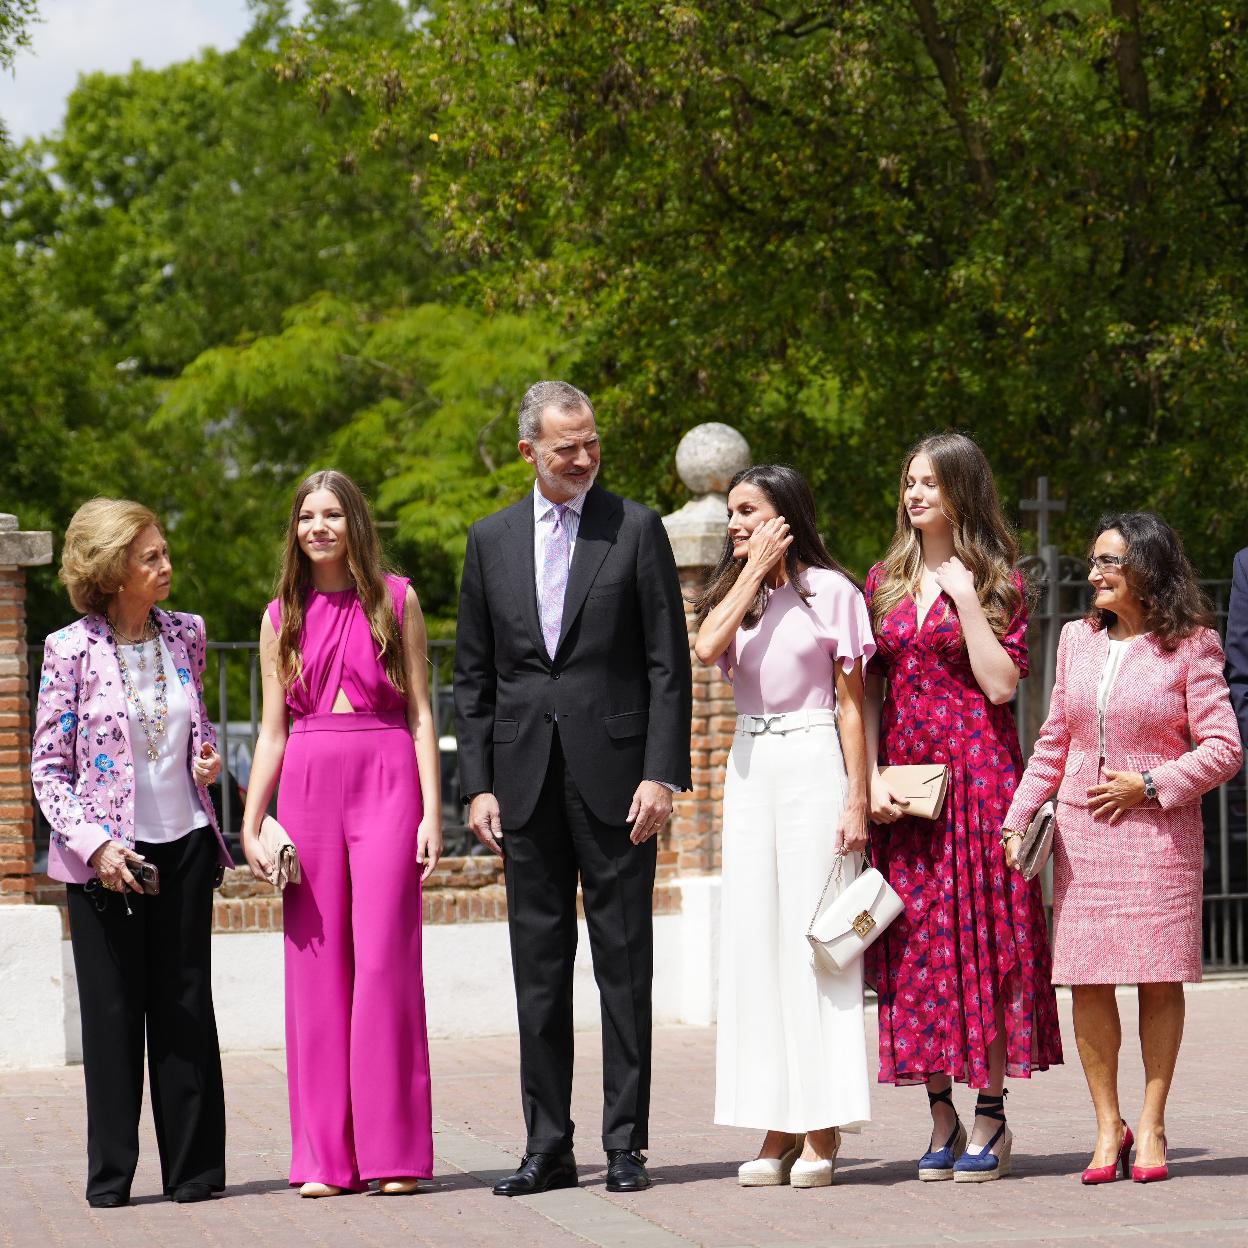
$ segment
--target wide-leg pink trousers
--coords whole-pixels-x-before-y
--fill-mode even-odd
[[[413,743],[402,713],[313,714],[294,721],[284,757],[277,815],[296,845],[302,866],[302,883],[288,886],[284,895],[287,1060],[292,1139],[291,1184],[315,1181],[358,1190],[377,1177],[431,1177],[433,1163],[429,1064],[422,969],[420,868],[416,856],[422,801]]]

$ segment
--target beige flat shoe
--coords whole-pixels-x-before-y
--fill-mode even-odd
[[[379,1190],[382,1194],[391,1195],[406,1195],[416,1193],[419,1189],[419,1180],[411,1177],[397,1177],[379,1181]]]
[[[319,1182],[311,1181],[303,1184],[300,1188],[299,1193],[302,1198],[320,1198],[337,1196],[343,1194],[344,1188]]]

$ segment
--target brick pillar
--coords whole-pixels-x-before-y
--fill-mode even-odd
[[[703,567],[681,568],[680,573],[693,666],[692,791],[676,796],[672,821],[664,835],[668,842],[660,845],[660,869],[682,876],[720,871],[720,823],[724,768],[731,745],[735,713],[732,690],[717,669],[707,668],[692,656],[692,646],[695,632],[693,603],[701,589],[708,568]]]
[[[691,653],[695,634],[693,604],[707,575],[721,554],[725,535],[726,491],[731,476],[749,464],[749,446],[737,431],[722,423],[695,426],[682,440],[676,455],[677,469],[695,499],[664,519],[679,571],[689,635],[693,680],[692,766],[693,790],[677,796],[670,825],[661,835],[659,850],[660,875],[684,877],[716,873],[721,869],[721,814],[724,768],[731,745],[735,716],[732,689],[718,671],[703,666]]]
[[[52,552],[51,533],[19,531],[16,517],[0,513],[0,903],[24,903],[33,901],[33,803],[30,780],[30,726],[25,608],[26,592],[25,567],[50,563]]]

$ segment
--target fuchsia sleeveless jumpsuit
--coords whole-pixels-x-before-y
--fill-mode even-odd
[[[422,967],[420,870],[416,851],[422,799],[413,740],[407,724],[405,699],[388,681],[355,589],[332,593],[309,591],[302,635],[303,678],[286,695],[292,718],[280,779],[277,816],[298,848],[303,879],[284,893],[287,1058],[292,1139],[291,1184],[317,1181],[359,1191],[373,1178],[432,1176],[431,1098]],[[407,580],[387,577],[396,614],[401,625]],[[340,687],[354,713],[331,712]],[[277,601],[268,604],[271,621],[281,627]]]

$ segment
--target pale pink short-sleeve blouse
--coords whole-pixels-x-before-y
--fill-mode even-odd
[[[870,620],[863,596],[846,577],[832,570],[812,567],[800,575],[810,598],[805,603],[791,583],[772,592],[760,621],[752,628],[740,627],[718,665],[733,685],[738,714],[768,715],[804,709],[835,709],[835,668],[838,661],[847,673],[858,659],[868,660],[875,650]]]

